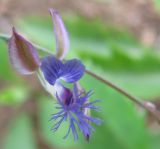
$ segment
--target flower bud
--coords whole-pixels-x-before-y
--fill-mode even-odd
[[[26,75],[34,73],[40,66],[41,63],[37,52],[35,48],[30,42],[25,39],[20,35],[16,32],[15,28],[13,28],[13,34],[11,38],[9,40],[9,45],[8,43],[9,49],[9,54],[11,63],[16,70],[20,73]]]
[[[52,19],[54,25],[54,29],[56,41],[56,57],[62,60],[66,55],[68,53],[69,47],[69,40],[68,33],[61,17],[55,9],[49,9],[50,13],[51,13]]]

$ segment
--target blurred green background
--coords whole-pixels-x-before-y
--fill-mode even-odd
[[[33,42],[45,47],[54,53],[55,51],[55,43],[52,22],[47,9],[51,7],[58,9],[62,16],[70,36],[71,47],[67,59],[76,57],[82,60],[88,69],[114,82],[142,100],[152,100],[160,111],[160,53],[159,49],[160,45],[160,1],[158,0],[102,0],[57,0],[53,1],[45,0],[31,0],[25,1],[21,0],[0,0],[0,30],[2,33],[11,34],[11,27],[15,26],[19,32],[26,36]],[[98,149],[160,149],[160,127],[155,121],[153,117],[138,107],[116,91],[102,84],[93,78],[87,75],[80,82],[87,90],[94,89],[93,99],[100,99],[103,101],[98,105],[102,107],[102,112],[93,114],[103,119],[103,123],[101,127],[96,126],[96,131],[91,138],[89,143],[84,140],[82,135],[76,143],[71,136],[66,140],[62,139],[67,130],[65,126],[61,128],[55,133],[51,132],[50,130],[54,122],[49,122],[50,116],[55,112],[54,105],[55,101],[44,91],[36,76],[21,76],[14,71],[9,62],[7,46],[4,41],[0,41],[0,149]],[[46,53],[39,52],[42,58]]]

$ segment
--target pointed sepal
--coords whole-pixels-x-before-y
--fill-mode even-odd
[[[68,52],[69,48],[69,38],[68,33],[61,17],[57,11],[58,10],[53,9],[49,9],[50,13],[51,14],[54,27],[55,36],[56,40],[56,56],[57,58],[63,60],[61,59],[65,59],[64,58]]]
[[[9,50],[9,55],[11,63],[16,70],[20,73],[26,75],[34,73],[40,66],[41,63],[37,52],[35,48],[32,44],[19,34],[16,32],[15,28],[13,28],[13,32],[12,36],[9,40],[8,44]]]

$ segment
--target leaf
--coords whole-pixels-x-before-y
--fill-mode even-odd
[[[12,122],[8,131],[8,133],[5,140],[4,145],[4,149],[38,149],[35,140],[33,133],[32,127],[33,127],[30,119],[27,114],[23,114],[25,113],[21,114]]]
[[[154,133],[152,134],[152,136],[151,136],[151,142],[153,143],[151,144],[151,149],[159,149],[159,146],[160,146],[160,141],[159,141],[159,138],[160,138],[160,132],[158,131],[158,133],[156,132],[156,134]],[[156,130],[157,131],[157,130]]]
[[[154,1],[155,8],[157,8],[157,10],[160,10],[160,1],[158,0],[154,0],[153,3]]]
[[[113,144],[115,145],[114,149],[120,149],[118,148],[129,149],[145,149],[149,148],[150,144],[149,139],[149,133],[145,125],[145,122],[143,113],[142,113],[136,109],[134,104],[124,97],[115,91],[109,88],[108,88],[97,81],[87,76],[82,80],[81,84],[86,88],[91,89],[95,88],[94,89],[95,92],[94,99],[101,99],[101,101],[100,105],[102,109],[102,112],[98,113],[96,113],[96,115],[101,117],[103,121],[103,129],[97,127],[96,131],[101,131],[94,134],[93,139],[93,141],[91,138],[91,146],[89,143],[86,148],[92,148],[93,144],[92,144],[95,140],[97,148],[103,144],[105,146],[101,147],[107,146],[108,148],[112,148]],[[106,139],[110,137],[112,141],[112,143]],[[97,133],[101,133],[98,136]],[[102,140],[106,140],[106,142],[104,141]],[[107,133],[110,132],[109,134]]]
[[[0,66],[0,79],[3,79],[7,81],[12,81],[14,77],[14,79],[17,77],[15,77],[10,64],[9,62],[9,58],[8,54],[7,45],[6,43],[0,40],[0,61],[1,59]]]
[[[12,104],[10,105],[18,103],[19,104],[23,102],[25,101],[23,100],[26,100],[28,96],[28,89],[24,88],[26,87],[21,86],[17,87],[19,86],[11,86],[3,89],[1,89],[0,94],[0,104]]]

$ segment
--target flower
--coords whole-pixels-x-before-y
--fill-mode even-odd
[[[56,131],[64,121],[69,121],[69,126],[68,131],[64,138],[67,138],[71,131],[74,137],[74,141],[78,139],[78,135],[77,128],[79,128],[82,133],[88,141],[92,133],[95,129],[91,126],[91,122],[99,125],[101,124],[101,120],[97,118],[90,116],[90,109],[94,110],[99,111],[99,107],[93,105],[100,100],[97,100],[90,102],[89,99],[93,92],[91,91],[86,93],[77,87],[78,81],[81,79],[85,72],[85,67],[80,60],[76,59],[68,60],[65,61],[64,59],[69,49],[69,39],[67,31],[61,17],[60,16],[57,11],[53,9],[49,9],[50,13],[51,13],[52,19],[54,25],[54,29],[56,41],[56,52],[55,56],[51,55],[45,57],[40,60],[37,52],[33,44],[25,39],[21,35],[16,32],[15,28],[13,28],[13,34],[9,41],[9,54],[11,62],[13,66],[16,70],[22,74],[26,74],[28,75],[37,72],[39,78],[42,84],[47,91],[57,99],[57,103],[59,106],[55,108],[61,110],[57,113],[52,115],[51,121],[52,120],[58,121],[51,130]],[[72,90],[64,86],[64,82],[69,83],[74,86]]]
[[[90,122],[100,125],[101,121],[100,119],[96,118],[90,116],[90,109],[99,111],[98,110],[100,109],[93,104],[99,101],[97,100],[90,102],[89,103],[89,98],[92,94],[93,92],[91,91],[87,93],[82,93],[77,87],[76,82],[79,81],[84,74],[85,72],[85,67],[80,60],[75,59],[64,61],[63,59],[66,54],[68,51],[69,44],[69,40],[67,32],[62,20],[58,13],[58,12],[53,9],[50,9],[50,11],[54,25],[54,28],[56,40],[56,48],[57,52],[55,56],[51,55],[45,57],[41,60],[41,64],[40,68],[42,72],[43,76],[41,77],[43,81],[41,82],[48,82],[43,85],[47,87],[46,88],[57,100],[59,106],[55,108],[61,110],[57,113],[52,115],[52,116],[51,120],[58,121],[54,126],[52,129],[54,131],[58,130],[58,129],[64,121],[68,121],[69,122],[69,126],[68,131],[64,138],[67,138],[71,131],[74,137],[74,141],[78,139],[78,135],[77,128],[78,127],[88,141],[92,133],[95,129],[91,126]],[[73,90],[71,90],[63,85],[63,80],[67,83],[74,84]]]
[[[77,128],[78,127],[83,134],[86,139],[89,140],[90,137],[92,132],[96,130],[91,126],[91,122],[96,124],[99,125],[101,124],[101,120],[98,118],[92,117],[87,113],[85,113],[91,109],[94,110],[99,111],[99,107],[95,106],[94,107],[94,103],[99,102],[99,100],[97,100],[90,102],[88,100],[91,95],[94,92],[90,91],[87,93],[78,93],[78,90],[77,85],[74,84],[74,87],[72,92],[70,89],[63,87],[62,97],[57,95],[58,103],[59,107],[55,107],[60,110],[59,112],[52,115],[51,120],[53,120],[58,121],[51,130],[56,131],[64,121],[68,121],[69,122],[69,126],[67,134],[64,137],[64,139],[67,138],[71,131],[72,133],[75,141],[76,140],[78,139],[78,135]]]
[[[62,61],[58,59],[54,56],[50,55],[42,59],[41,69],[43,73],[45,78],[48,82],[49,84],[53,85],[61,80],[62,80],[68,83],[73,83],[77,81],[83,76],[85,71],[85,67],[81,62],[81,61],[76,59],[68,60],[63,63]]]

